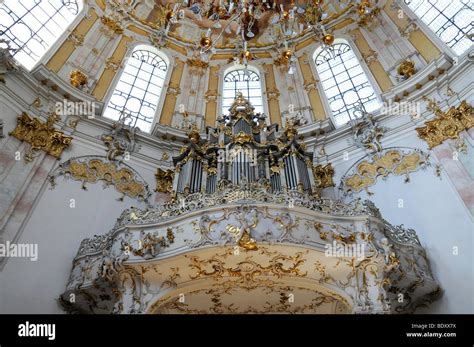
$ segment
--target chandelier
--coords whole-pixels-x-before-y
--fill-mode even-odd
[[[290,74],[295,61],[293,45],[294,39],[309,32],[313,32],[323,44],[331,46],[334,41],[334,35],[327,30],[323,24],[328,16],[327,8],[329,4],[329,0],[276,0],[178,0],[178,2],[167,6],[164,16],[164,32],[166,36],[173,26],[191,14],[196,20],[211,23],[209,28],[202,32],[197,44],[201,57],[209,53],[214,54],[218,43],[224,35],[234,37],[236,53],[232,59],[236,63],[246,66],[254,57],[250,50],[248,42],[260,34],[265,27],[271,27],[269,37],[279,54],[277,60],[289,68]],[[353,8],[360,24],[365,26],[380,10],[368,0],[351,1],[347,0],[332,0],[341,8]]]

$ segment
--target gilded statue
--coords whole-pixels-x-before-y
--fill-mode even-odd
[[[334,170],[331,163],[324,165],[320,164],[318,165],[313,167],[313,174],[315,179],[316,187],[319,188],[326,188],[334,186],[333,175],[334,177]]]
[[[251,239],[250,233],[248,229],[244,229],[242,233],[242,235],[238,241],[238,245],[243,248],[249,250],[257,250],[258,248],[256,242],[252,237]]]
[[[249,220],[247,218],[248,208],[244,206],[239,214],[238,218],[241,223],[241,227],[242,233],[238,242],[239,246],[248,250],[257,250],[257,245],[255,240],[251,236],[251,231],[255,229],[258,223],[258,213],[256,209],[253,209],[250,211],[251,215],[251,220],[252,224],[249,224]]]
[[[412,60],[408,59],[401,63],[397,70],[398,74],[404,78],[405,79],[407,79],[414,75],[417,71],[416,72],[415,64]]]
[[[75,87],[79,89],[84,89],[86,92],[88,81],[88,77],[82,72],[78,70],[72,70],[70,74],[70,84]]]
[[[458,139],[461,132],[469,129],[474,126],[474,118],[472,106],[464,99],[458,107],[451,106],[445,113],[433,102],[429,100],[429,107],[435,114],[435,118],[429,121],[425,122],[424,126],[416,129],[419,137],[427,142],[429,148],[431,149],[439,145],[448,139]]]
[[[252,224],[249,224],[249,220],[247,218],[248,210],[248,206],[243,206],[240,211],[238,215],[237,219],[241,224],[240,228],[229,224],[226,228],[232,236],[236,239],[238,246],[248,250],[256,250],[258,249],[256,241],[251,236],[251,231],[257,227],[258,221],[258,213],[256,209],[252,209],[252,214],[250,218]]]

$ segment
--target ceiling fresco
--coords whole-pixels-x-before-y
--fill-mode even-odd
[[[221,0],[191,2],[185,5],[172,1],[153,1],[136,4],[130,12],[130,16],[139,22],[155,29],[165,28],[171,21],[167,35],[185,43],[196,43],[204,34],[210,34],[217,43],[216,48],[233,48],[242,37],[247,41],[250,47],[256,47],[274,45],[278,40],[280,44],[287,39],[293,39],[304,35],[312,30],[311,23],[327,25],[348,12],[354,6],[349,2],[323,2],[317,10],[313,2],[300,0],[294,1],[252,1],[247,3],[251,10],[238,15],[233,5]],[[240,31],[243,26],[245,32]],[[177,14],[171,19],[173,13]],[[236,18],[240,17],[241,22]]]

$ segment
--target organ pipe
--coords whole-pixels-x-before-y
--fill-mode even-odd
[[[180,166],[173,186],[177,193],[195,193],[203,191],[214,194],[221,187],[231,185],[243,187],[247,184],[277,192],[285,190],[297,190],[304,193],[312,193],[313,178],[313,154],[305,151],[303,146],[297,141],[297,130],[293,124],[287,123],[283,131],[278,131],[278,125],[265,125],[265,115],[255,114],[253,106],[239,94],[230,109],[230,114],[218,119],[218,126],[214,128],[208,128],[208,139],[202,139],[198,130],[194,128],[188,133],[189,143],[181,150],[181,154],[173,159],[174,164]]]

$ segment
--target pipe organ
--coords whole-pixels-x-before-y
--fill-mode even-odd
[[[218,118],[216,127],[208,127],[206,131],[207,139],[203,139],[196,128],[192,128],[188,133],[189,143],[181,149],[181,154],[173,158],[173,162],[176,168],[176,173],[173,184],[174,194],[213,193],[224,187],[233,186],[239,187],[248,186],[261,186],[273,193],[284,191],[296,191],[309,194],[317,193],[319,189],[327,187],[315,184],[313,161],[313,153],[306,152],[304,144],[300,144],[297,139],[297,128],[289,120],[280,132],[277,124],[267,125],[265,116],[254,112],[254,107],[239,93],[229,109],[229,114]]]

